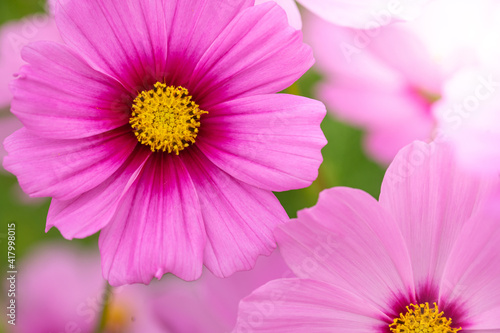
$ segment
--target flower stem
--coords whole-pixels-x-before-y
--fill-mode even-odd
[[[110,300],[113,293],[113,290],[111,286],[106,281],[106,287],[103,294],[102,301],[103,301],[102,308],[100,315],[97,321],[96,327],[94,331],[96,333],[103,333],[106,325]]]

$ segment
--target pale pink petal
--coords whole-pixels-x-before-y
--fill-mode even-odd
[[[500,242],[500,222],[498,214],[493,216],[481,212],[473,217],[465,224],[458,237],[443,271],[440,288],[440,303],[453,305],[458,304],[463,311],[462,316],[467,327],[462,328],[473,330],[491,330],[491,332],[500,330],[500,253],[498,249]]]
[[[199,199],[207,236],[207,246],[205,250],[204,263],[213,274],[220,277],[227,277],[236,271],[252,269],[258,256],[270,254],[276,245],[273,233],[274,228],[289,218],[278,200],[272,192],[260,189],[237,180],[218,168],[201,153],[193,148],[183,156],[183,161],[190,167],[190,171]]]
[[[399,225],[409,249],[417,290],[439,283],[439,277],[443,274],[443,269],[460,232],[465,222],[475,214],[479,204],[491,190],[493,185],[490,181],[468,174],[458,167],[450,147],[446,142],[428,144],[421,142],[415,142],[405,148],[398,154],[386,173],[382,186],[380,197],[380,204],[392,213]]]
[[[32,253],[20,261],[16,283],[16,324],[10,332],[15,333],[64,332],[68,327],[81,332],[91,332],[97,320],[97,313],[101,307],[100,299],[105,287],[105,282],[102,277],[97,256],[84,254],[65,244],[46,244],[34,247]]]
[[[10,135],[21,128],[22,124],[14,117],[10,115],[5,116],[0,118],[0,163],[3,163],[3,160],[7,153],[4,148],[3,141]],[[0,168],[0,173],[4,173],[7,171],[3,170],[3,164]]]
[[[111,176],[126,160],[137,144],[135,137],[129,133],[127,128],[123,128],[84,139],[67,140],[47,139],[39,137],[24,128],[5,139],[4,145],[9,155],[4,158],[4,168],[15,175],[24,191],[34,197],[52,197],[62,200],[68,200],[96,187]]]
[[[387,84],[396,85],[400,84],[404,81],[400,74],[396,72],[393,68],[384,63],[367,49],[371,39],[367,32],[360,30],[338,26],[317,18],[316,16],[307,13],[304,17],[304,29],[303,27],[305,41],[311,45],[313,49],[317,67],[329,75],[353,77],[370,81],[370,79],[377,78],[377,82],[383,85]]]
[[[365,29],[386,25],[395,21],[413,19],[418,16],[421,11],[423,6],[430,0],[408,0],[398,1],[374,0],[299,0],[300,3],[315,14],[328,21],[339,25]]]
[[[191,77],[189,86],[203,109],[210,110],[211,106],[236,97],[277,92],[288,87],[305,73],[312,65],[314,61],[310,47],[302,42],[302,33],[290,27],[287,22],[285,13],[278,5],[272,2],[268,2],[242,11],[217,38],[201,59]]]
[[[365,146],[372,157],[380,162],[388,164],[400,149],[417,138],[423,140],[430,138],[433,120],[430,110],[430,104],[416,88],[412,87],[404,76],[370,51],[369,44],[373,42],[366,32],[336,26],[308,16],[304,30],[307,41],[310,41],[315,51],[318,68],[326,74],[327,79],[316,87],[317,95],[327,106],[330,112],[340,118],[364,129],[368,132],[365,142]]]
[[[370,41],[367,51],[370,52],[382,62],[386,64],[405,78],[408,84],[417,87],[423,91],[437,95],[441,94],[441,88],[446,74],[441,72],[441,68],[430,53],[428,49],[420,37],[411,31],[406,24],[387,26],[380,30],[374,38]]]
[[[136,180],[142,170],[143,165],[151,154],[150,151],[137,147],[136,149],[116,172],[96,187],[70,200],[65,201],[56,199],[52,199],[47,218],[46,232],[52,227],[56,227],[66,239],[87,237],[97,232],[106,226],[115,213],[119,205],[122,198]]]
[[[374,306],[383,309],[391,309],[400,302],[413,300],[413,278],[407,250],[397,224],[394,220],[378,203],[373,197],[363,191],[340,187],[322,191],[317,206],[300,211],[297,219],[277,229],[275,233],[281,252],[287,263],[298,277],[326,282],[353,292]]]
[[[89,333],[94,331],[99,322],[105,299],[109,296],[107,323],[104,332],[150,333],[165,333],[165,328],[153,313],[153,299],[161,290],[139,285],[114,288],[111,292],[105,289],[106,282],[102,277],[98,253],[85,251],[74,246],[70,247],[66,244],[55,244],[51,243],[41,246],[37,245],[31,249],[31,253],[21,259],[16,286],[16,325],[8,332],[17,333]]]
[[[274,279],[286,277],[294,277],[277,250],[270,257],[259,257],[254,268],[248,271],[238,272],[227,278],[217,278],[207,270],[204,270],[202,277],[195,282],[187,282],[172,277],[167,278],[156,286],[160,293],[154,303],[155,314],[171,332],[180,333],[184,332],[195,333],[213,333],[230,332],[236,323],[239,302],[244,297],[250,294],[253,290]]]
[[[389,163],[400,149],[416,139],[425,140],[431,136],[433,121],[429,114],[429,104],[413,91],[403,86],[385,85],[376,80],[370,82],[346,77],[339,77],[334,81],[321,84],[318,88],[318,95],[329,106],[331,111],[341,119],[346,120],[358,126],[365,128],[368,133],[365,142],[368,152],[377,160],[383,163]]]
[[[101,231],[99,242],[104,276],[113,286],[134,283],[149,283],[153,277],[160,279],[163,274],[170,272],[185,280],[195,280],[201,275],[206,237],[201,212],[200,202],[196,193],[195,184],[191,178],[185,165],[180,157],[174,155],[156,154],[149,158],[140,175],[122,198],[114,216],[107,226]]]
[[[41,14],[36,14],[27,17],[20,21],[8,23],[1,27],[0,34],[0,109],[9,105],[12,99],[12,95],[9,89],[9,82],[14,79],[14,75],[24,63],[21,57],[21,49],[29,43],[42,40],[59,41],[60,37],[54,20],[49,16]]]
[[[415,138],[425,140],[430,137],[430,129],[431,123],[423,120],[418,117],[415,119],[410,117],[405,121],[387,122],[386,126],[376,127],[367,129],[364,140],[364,146],[366,150],[371,156],[375,160],[382,164],[390,164],[401,148],[413,142]],[[415,126],[406,126],[413,124]]]
[[[270,1],[274,1],[284,9],[287,14],[289,24],[296,29],[299,30],[302,28],[302,22],[300,12],[294,0],[256,0],[255,3],[257,5],[266,2]]]
[[[213,106],[203,121],[197,145],[204,154],[215,164],[223,170],[239,180],[263,189],[278,191],[307,187],[317,178],[319,166],[322,162],[321,149],[326,143],[320,124],[326,112],[322,103],[302,97],[282,94],[254,96],[230,101]]]
[[[107,131],[128,123],[129,111],[128,103],[130,98],[121,85],[109,77],[93,70],[85,62],[79,55],[63,45],[50,42],[37,42],[23,49],[23,57],[30,65],[22,67],[18,79],[13,82],[11,86],[14,94],[11,111],[19,118],[25,127],[40,136],[50,138],[70,139],[87,137]]]
[[[442,100],[438,102],[433,110],[441,130],[440,135],[451,141],[456,151],[459,163],[470,170],[479,173],[485,172],[497,175],[500,169],[500,151],[498,144],[500,140],[500,96],[499,85],[500,72],[489,69],[474,69],[460,71],[446,83]]]
[[[298,333],[329,333],[333,332],[352,333],[366,333],[379,332],[386,325],[387,319],[382,310],[372,306],[359,296],[339,287],[318,281],[303,279],[282,279],[270,282],[255,291],[249,296],[243,299],[240,305],[237,324],[232,333],[264,332],[275,333],[287,333],[291,332]]]
[[[241,9],[251,5],[250,0],[234,2],[199,0],[163,1],[105,0],[107,1],[63,1],[56,11],[56,20],[64,41],[75,50],[81,51],[85,59],[95,67],[114,77],[125,85],[130,92],[134,92],[154,83],[168,78],[170,84],[183,85],[182,77],[188,77],[198,60],[220,32]]]

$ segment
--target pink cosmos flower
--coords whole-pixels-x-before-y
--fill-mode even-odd
[[[427,6],[421,17],[412,22],[395,24],[381,28],[374,27],[370,30],[360,30],[338,27],[312,17],[306,18],[305,35],[315,51],[318,67],[325,76],[325,80],[318,88],[318,95],[336,116],[366,130],[366,147],[371,156],[383,163],[389,163],[400,149],[414,140],[430,140],[434,135],[436,127],[441,127],[435,112],[436,101],[440,99],[449,80],[462,70],[480,65],[491,57],[493,49],[500,49],[493,32],[498,24],[500,10],[498,1],[484,0],[472,2],[460,2],[449,0],[435,0]],[[480,84],[475,79],[473,85]]]
[[[57,227],[66,239],[86,237],[101,230],[99,242],[104,277],[113,285],[140,282],[145,284],[169,271],[187,281],[199,278],[203,264],[217,276],[227,276],[236,271],[252,268],[258,255],[271,253],[276,244],[271,230],[288,218],[273,192],[308,186],[316,177],[322,159],[320,150],[327,143],[319,125],[326,112],[322,103],[302,97],[276,93],[293,83],[313,64],[311,49],[303,43],[301,33],[288,25],[284,11],[273,2],[253,6],[253,1],[162,0],[140,1],[97,0],[79,1],[70,0],[58,3],[55,18],[65,44],[42,42],[25,47],[22,57],[28,62],[12,85],[14,96],[12,111],[26,127],[6,139],[5,145],[9,154],[4,160],[4,167],[17,176],[22,188],[31,196],[53,196],[46,228]]]
[[[163,325],[153,314],[154,309],[152,299],[154,293],[145,286],[139,285],[120,287],[111,292],[105,290],[105,282],[102,277],[97,253],[90,253],[83,251],[79,251],[67,246],[51,244],[39,247],[21,263],[18,272],[16,284],[17,290],[16,298],[17,308],[16,325],[11,327],[13,333],[39,333],[70,332],[91,333],[95,331],[106,298],[109,297],[109,304],[104,332],[109,333],[145,333],[158,333],[165,332]]]
[[[390,166],[383,182],[379,202],[363,191],[349,188],[335,188],[323,191],[316,206],[299,212],[298,219],[278,228],[276,234],[281,253],[298,278],[272,281],[257,290],[240,304],[238,323],[234,332],[356,332],[360,333],[387,332],[458,332],[500,332],[500,217],[484,210],[484,205],[499,182],[498,178],[481,178],[457,168],[451,149],[447,144],[428,144],[416,142],[403,149]]]
[[[39,247],[22,262],[18,275],[17,288],[17,321],[12,333],[36,333],[71,332],[90,333],[94,332],[100,317],[105,298],[110,297],[104,332],[109,333],[166,333],[219,333],[230,332],[236,322],[238,302],[256,288],[273,279],[293,275],[289,270],[277,251],[269,257],[260,257],[253,271],[239,272],[226,279],[217,278],[208,272],[196,282],[185,282],[172,276],[159,283],[146,287],[141,285],[123,286],[110,291],[105,290],[97,254],[60,245],[48,245]]]

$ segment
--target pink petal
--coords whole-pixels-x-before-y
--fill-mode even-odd
[[[276,246],[273,234],[274,228],[289,218],[286,214],[280,203],[272,192],[260,189],[239,181],[218,168],[194,148],[182,159],[190,168],[190,173],[194,182],[200,203],[207,236],[207,244],[204,260],[206,266],[215,276],[226,277],[237,271],[251,269],[259,255],[269,255]]]
[[[371,40],[367,50],[391,68],[399,73],[406,79],[409,84],[429,93],[440,94],[445,74],[441,70],[439,64],[430,53],[429,48],[424,43],[421,38],[410,30],[408,25],[392,25],[381,29],[377,36]]]
[[[123,128],[84,139],[68,140],[59,140],[42,138],[23,128],[6,138],[4,145],[8,153],[4,160],[4,168],[18,177],[19,182],[24,191],[34,197],[52,197],[62,200],[69,200],[99,185],[111,176],[126,160],[137,144],[135,137],[129,133],[127,128]]]
[[[317,87],[317,95],[327,106],[330,111],[342,120],[347,121],[364,129],[369,133],[364,143],[371,156],[382,163],[390,163],[399,150],[416,139],[426,140],[430,137],[434,121],[430,111],[430,105],[402,74],[378,57],[363,43],[367,43],[367,33],[362,30],[350,29],[336,26],[315,18],[308,17],[304,28],[306,39],[311,42],[314,49],[318,67],[325,73],[328,79]]]
[[[384,313],[367,303],[357,295],[341,288],[318,281],[303,279],[282,279],[272,281],[255,291],[241,301],[239,310],[238,321],[233,333],[259,332],[280,333],[287,333],[291,332],[300,333],[306,332],[311,333],[329,333],[333,332],[360,333],[369,333],[381,331],[381,327],[388,325],[381,319],[386,319]]]
[[[88,254],[78,251],[76,246],[71,247],[67,244],[57,244],[46,242],[43,246],[33,246],[31,254],[23,257],[18,270],[16,294],[16,324],[11,332],[16,333],[55,332],[92,332],[97,322],[97,313],[100,307],[105,285],[101,275],[97,253]]]
[[[335,24],[364,29],[368,29],[385,25],[403,19],[413,19],[420,13],[421,7],[425,5],[429,0],[412,1],[403,1],[403,4],[399,1],[375,0],[300,0],[299,2],[308,9],[325,20]]]
[[[281,252],[287,263],[298,277],[312,279],[329,283],[352,292],[377,308],[390,309],[398,302],[405,298],[412,297],[413,284],[412,273],[407,250],[396,222],[378,203],[375,199],[363,191],[346,188],[334,188],[321,192],[317,206],[298,212],[298,219],[277,229],[275,233]]]
[[[135,152],[131,154],[126,162],[111,176],[96,187],[70,200],[64,201],[56,199],[52,199],[47,218],[46,232],[52,227],[56,227],[66,239],[79,238],[84,238],[93,234],[105,227],[114,215],[124,195],[128,191],[139,175],[151,152],[140,147],[137,147]]]
[[[148,160],[140,175],[119,202],[119,208],[110,222],[101,232],[99,242],[104,277],[114,286],[133,283],[149,283],[153,277],[160,279],[163,274],[170,272],[185,280],[198,279],[202,271],[203,255],[206,239],[199,200],[195,188],[195,184],[191,178],[185,164],[180,157],[166,154],[155,154]]]
[[[11,86],[14,94],[11,111],[20,119],[24,126],[41,137],[67,139],[84,138],[111,130],[128,123],[129,111],[129,97],[118,82],[90,68],[79,55],[63,45],[50,42],[39,42],[23,48],[23,57],[30,65],[23,67],[20,72],[18,79],[13,82]]]
[[[325,83],[319,86],[318,93],[321,98],[339,118],[346,120],[356,125],[366,128],[368,135],[365,141],[369,152],[375,159],[385,163],[390,163],[398,151],[418,138],[424,140],[430,138],[433,124],[432,118],[429,114],[429,105],[414,93],[404,86],[395,86],[391,84],[384,84],[375,79],[371,82],[345,77],[338,77],[332,82]]]
[[[14,116],[8,115],[7,116],[0,118],[0,162],[4,163],[3,160],[7,154],[4,148],[3,143],[5,139],[16,131],[22,128],[22,124]],[[0,168],[0,173],[5,173],[5,171],[1,165]]]
[[[289,276],[293,276],[277,250],[270,257],[261,256],[252,270],[236,273],[228,278],[220,278],[216,277],[206,270],[198,281],[188,282],[171,277],[156,285],[162,294],[154,301],[155,314],[172,332],[207,333],[213,333],[230,332],[236,323],[236,319],[240,300],[265,283],[273,279]]]
[[[500,327],[500,253],[499,249],[500,239],[500,232],[498,215],[494,216],[487,215],[481,211],[466,222],[457,239],[444,269],[440,289],[440,302],[447,304],[459,304],[461,308],[465,309],[464,322],[468,323],[465,329],[498,331]]]
[[[71,47],[82,52],[85,59],[95,67],[112,76],[124,84],[130,92],[135,92],[166,77],[177,85],[185,85],[179,78],[188,76],[199,59],[220,32],[241,9],[251,5],[251,1],[247,0],[229,4],[225,1],[192,0],[170,1],[145,1],[97,0],[95,1],[65,1],[56,11],[56,19],[64,40]]]
[[[256,0],[255,5],[270,1],[275,1],[278,5],[284,9],[287,15],[289,24],[296,29],[299,30],[302,28],[302,22],[300,12],[294,0]]]
[[[443,274],[443,269],[460,232],[465,222],[476,212],[478,205],[491,190],[493,184],[486,180],[469,174],[459,169],[456,164],[450,147],[446,142],[427,144],[420,142],[416,142],[401,150],[386,173],[382,186],[380,197],[380,204],[390,212],[398,222],[409,249],[415,280],[417,288],[439,283],[439,277]]]
[[[254,5],[254,0],[239,0],[235,1],[219,0],[182,0],[180,1],[167,1],[168,6],[176,6],[176,8],[170,8],[166,9],[167,16],[172,16],[166,18],[167,22],[171,22],[168,44],[167,67],[168,65],[167,73],[170,80],[177,85],[183,85],[187,87],[191,93],[195,91],[188,81],[200,61],[213,47],[214,42],[219,38],[219,36],[235,18],[239,16],[241,11]],[[198,96],[196,101],[199,103]]]
[[[366,150],[372,157],[375,160],[382,164],[390,164],[401,148],[413,142],[415,138],[425,140],[431,136],[431,122],[426,120],[424,121],[419,117],[412,118],[411,115],[405,122],[401,121],[387,122],[386,126],[377,127],[368,129],[364,139],[364,145]]]
[[[14,79],[14,75],[24,63],[21,57],[21,49],[29,43],[42,40],[60,41],[60,37],[54,20],[50,17],[40,14],[36,14],[25,18],[21,21],[4,24],[0,31],[0,109],[6,107],[10,104],[12,98],[12,94],[9,88],[9,83]]]
[[[498,149],[498,143],[500,139],[500,118],[498,110],[500,109],[500,95],[498,89],[498,72],[491,69],[465,70],[458,73],[446,83],[442,100],[438,102],[433,110],[438,121],[442,136],[450,140],[456,151],[458,162],[469,170],[480,173],[486,172],[497,175],[500,169],[500,149]]]
[[[236,17],[218,37],[200,60],[190,80],[191,89],[202,107],[207,110],[215,104],[237,97],[268,93],[273,93],[283,90],[303,75],[314,64],[311,49],[302,42],[302,34],[289,26],[286,20],[286,16],[282,9],[273,2],[269,2],[245,10]]]
[[[326,143],[320,124],[326,112],[322,103],[302,97],[282,94],[254,96],[230,101],[212,107],[203,121],[197,145],[211,161],[223,170],[239,180],[266,190],[280,191],[307,187],[317,178],[319,166],[322,162],[321,149]]]

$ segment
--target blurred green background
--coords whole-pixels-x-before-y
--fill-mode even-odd
[[[362,149],[362,132],[334,119],[331,115],[327,115],[322,126],[328,141],[327,145],[323,150],[324,161],[321,167],[318,179],[308,188],[300,190],[276,193],[291,218],[296,217],[296,212],[301,209],[312,206],[316,203],[320,191],[334,186],[347,186],[363,189],[378,198],[381,183],[385,168],[378,165],[366,157]],[[14,222],[17,224],[16,255],[17,264],[33,248],[40,244],[63,239],[57,230],[53,229],[45,233],[45,220],[49,205],[49,199],[43,199],[28,203],[23,199],[15,177],[3,172],[0,176],[0,237],[2,252],[0,263],[2,277],[7,270],[7,244],[6,240],[7,224]],[[29,0],[0,0],[0,24],[13,20],[17,20],[32,13],[44,11],[45,1]],[[322,78],[313,69],[285,92],[292,93],[314,98],[314,85]],[[90,246],[97,246],[98,234],[84,240],[73,240],[72,243],[84,244]],[[1,294],[0,299],[6,297],[5,293]],[[5,112],[0,112],[1,117]],[[3,325],[0,325],[1,333]]]

